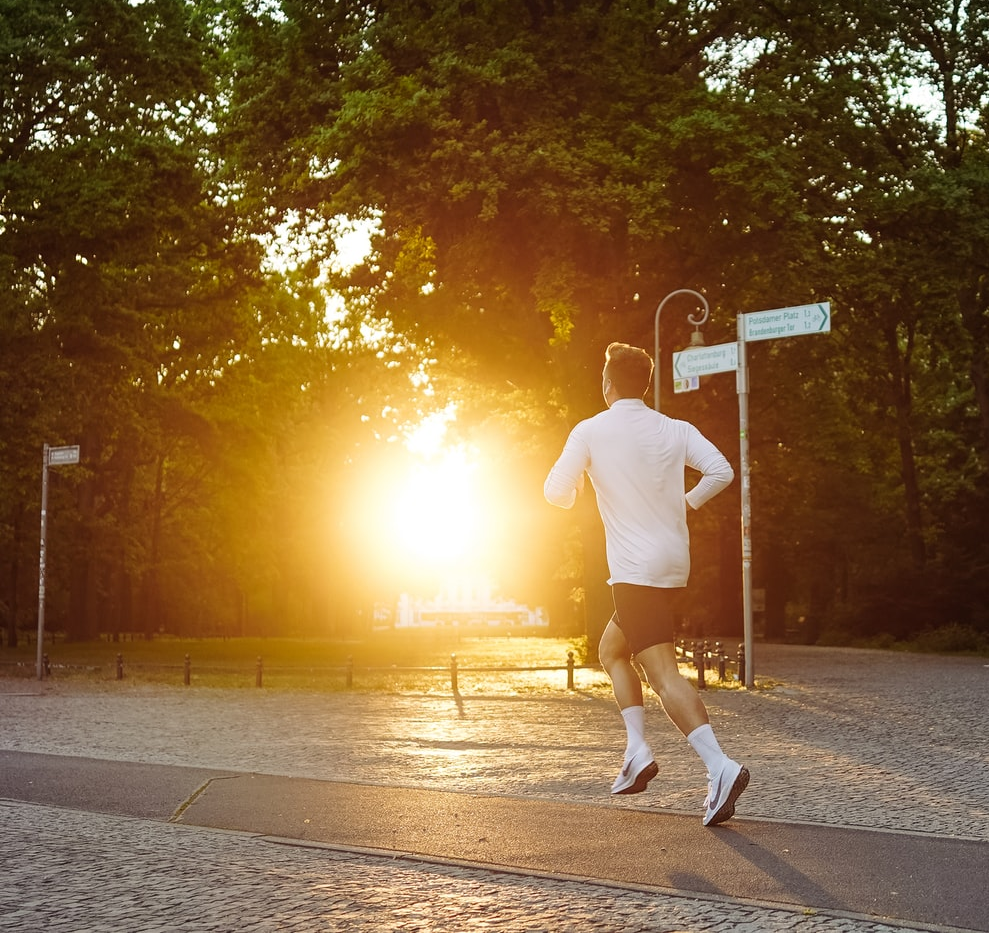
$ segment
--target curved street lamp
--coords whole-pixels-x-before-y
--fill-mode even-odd
[[[709,315],[709,306],[705,297],[695,290],[689,289],[678,289],[665,296],[658,305],[655,315],[654,334],[655,338],[654,347],[654,407],[656,411],[660,412],[660,385],[659,328],[660,316],[664,306],[672,297],[682,294],[694,295],[701,303],[703,307],[703,315],[697,320],[691,313],[687,317],[688,322],[694,325],[698,334],[697,330],[707,319]],[[697,343],[694,339],[691,343]]]

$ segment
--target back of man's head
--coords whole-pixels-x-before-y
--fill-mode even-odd
[[[648,390],[654,366],[652,358],[645,350],[620,342],[613,342],[606,348],[604,375],[611,381],[621,398],[643,398]]]

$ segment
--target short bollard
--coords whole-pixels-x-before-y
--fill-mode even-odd
[[[574,690],[574,653],[570,650],[567,654],[567,690]]]
[[[718,659],[718,678],[720,682],[725,681],[726,675],[726,658],[724,654],[722,643],[717,641],[714,648],[715,653]]]
[[[346,677],[346,687],[349,689],[353,687],[353,656],[347,656]]]
[[[184,658],[184,671],[183,675],[184,685],[189,686],[191,679],[191,664],[190,655],[186,654]]]
[[[118,653],[116,656],[116,680],[123,680],[124,674],[123,663],[123,659],[122,654]]]
[[[263,681],[263,668],[262,657],[258,655],[256,665],[256,687],[261,689]]]
[[[745,643],[739,643],[737,651],[737,658],[738,676],[740,683],[745,684],[746,680],[746,668],[745,647]]]
[[[694,655],[697,672],[697,686],[699,690],[706,690],[705,673],[705,654],[707,647],[706,643],[694,642]]]
[[[450,663],[450,673],[452,693],[456,694],[459,693],[457,671],[457,663],[456,654],[452,653]]]
[[[42,657],[42,664],[43,672],[45,677],[49,677],[51,673],[50,659],[46,652]]]

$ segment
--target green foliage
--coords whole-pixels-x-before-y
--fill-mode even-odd
[[[958,653],[986,655],[988,648],[986,631],[977,632],[968,628],[953,624],[932,630],[926,629],[915,636],[911,641],[913,649],[920,652],[939,653]]]
[[[987,618],[987,14],[974,2],[745,3],[435,0],[427,2],[188,0],[0,0],[0,508],[0,606],[10,642],[32,618],[41,444],[81,443],[83,463],[51,472],[50,623],[81,639],[103,631],[241,633],[362,631],[376,599],[392,593],[409,569],[390,566],[369,516],[409,463],[400,443],[403,426],[456,402],[455,437],[485,450],[487,490],[504,508],[489,534],[516,592],[570,626],[601,597],[600,527],[588,502],[564,517],[541,502],[541,483],[570,425],[599,409],[602,350],[614,338],[652,347],[654,311],[662,297],[681,287],[703,288],[713,309],[707,343],[734,341],[736,313],[830,300],[832,334],[751,347],[754,575],[767,594],[769,633],[784,633],[788,606],[847,638],[910,635],[943,625],[981,633]],[[738,621],[738,494],[727,494],[696,519],[692,615],[705,628],[729,633]],[[668,353],[686,343],[685,307],[673,302],[660,324],[663,411],[693,420],[734,459],[737,431],[732,375],[707,378],[702,393],[671,396]],[[372,252],[352,267],[340,264],[340,231],[354,220],[372,224]],[[289,259],[277,266],[266,249],[281,237]],[[329,290],[346,303],[341,315],[327,316]]]
[[[818,640],[819,645],[845,645],[862,648],[941,654],[978,655],[985,656],[989,650],[986,631],[975,631],[969,627],[951,624],[935,628],[923,627],[910,636],[901,639],[886,630],[870,636],[842,628],[840,621],[835,627],[828,630]]]

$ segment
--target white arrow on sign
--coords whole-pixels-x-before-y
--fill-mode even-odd
[[[697,347],[673,354],[673,372],[674,380],[736,370],[738,362],[738,342],[733,342],[707,347]]]
[[[80,448],[78,445],[70,446],[53,447],[48,449],[48,461],[49,465],[54,465],[75,464],[79,463]]]
[[[824,333],[830,331],[830,305],[826,302],[743,314],[744,338],[746,342],[816,333]]]

